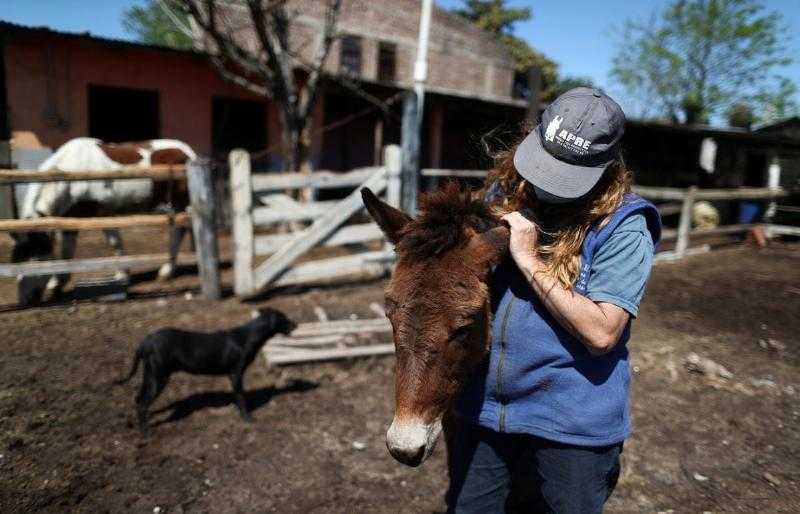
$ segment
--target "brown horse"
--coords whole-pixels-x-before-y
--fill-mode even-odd
[[[385,293],[386,313],[392,323],[396,357],[395,390],[395,416],[387,434],[387,446],[393,458],[412,467],[421,464],[431,453],[455,399],[476,367],[487,354],[490,346],[491,311],[488,278],[491,270],[508,251],[509,232],[490,212],[482,201],[472,199],[468,192],[461,192],[454,183],[439,191],[422,197],[420,215],[415,219],[381,201],[368,189],[362,190],[362,197],[369,212],[395,247],[398,261]]]

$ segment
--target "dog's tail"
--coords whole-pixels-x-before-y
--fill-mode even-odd
[[[130,371],[128,375],[113,382],[116,385],[121,385],[127,383],[134,375],[138,371],[139,363],[142,359],[142,350],[141,345],[135,353],[133,363]]]

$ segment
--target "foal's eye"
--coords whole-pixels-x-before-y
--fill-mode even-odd
[[[471,330],[471,325],[465,325],[458,328],[453,332],[451,336],[451,340],[458,342],[460,342],[468,336]]]

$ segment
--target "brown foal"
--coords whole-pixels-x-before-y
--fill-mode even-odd
[[[387,434],[387,447],[394,458],[407,465],[418,466],[431,454],[454,400],[479,362],[486,356],[490,345],[491,312],[488,279],[492,267],[498,263],[508,250],[509,230],[499,223],[482,201],[473,199],[469,192],[461,192],[456,184],[450,184],[441,190],[421,197],[421,213],[415,219],[381,201],[368,188],[361,191],[368,211],[395,247],[397,258],[395,270],[385,292],[385,310],[392,324],[396,356],[395,387],[395,415]]]

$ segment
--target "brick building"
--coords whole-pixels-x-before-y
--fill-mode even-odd
[[[243,147],[262,156],[261,168],[277,169],[281,167],[279,118],[273,104],[221,79],[203,53],[177,50],[0,22],[0,139],[11,139],[11,147],[57,147],[72,138],[87,135],[112,141],[133,140],[159,137],[183,139],[201,153],[221,158],[233,147]],[[484,133],[502,124],[515,124],[524,117],[526,102],[512,96],[513,71],[508,53],[487,34],[458,17],[437,8],[432,16],[429,61],[429,82],[423,130],[422,164],[426,167],[474,167],[483,158],[478,139]],[[419,0],[346,0],[338,27],[342,36],[336,43],[327,62],[328,71],[355,78],[370,95],[387,100],[410,86],[416,46],[420,4]],[[314,109],[312,159],[317,168],[344,170],[378,162],[382,145],[399,142],[401,101],[394,104],[390,113],[383,113],[361,97],[337,85],[336,81],[327,81]],[[294,0],[302,13],[295,21],[293,33],[300,48],[309,48],[321,25],[318,3],[308,0]]]

